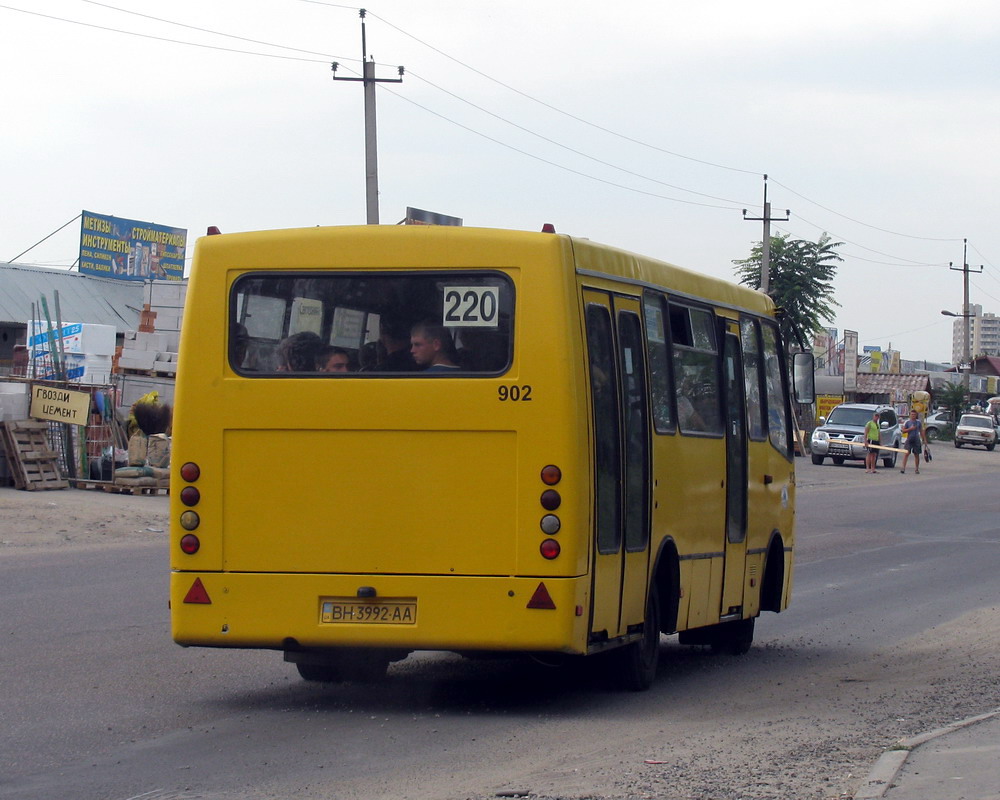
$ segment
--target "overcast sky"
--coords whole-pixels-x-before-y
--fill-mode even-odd
[[[831,325],[860,331],[860,344],[898,348],[905,359],[950,360],[952,323],[940,310],[962,310],[962,282],[963,237],[968,239],[968,264],[985,271],[970,276],[970,301],[1000,314],[1000,5],[993,0],[839,0],[829,3],[727,0],[633,2],[376,0],[367,6],[367,49],[383,79],[406,67],[403,83],[380,84],[377,101],[381,223],[395,224],[410,206],[461,217],[466,225],[534,230],[551,221],[558,231],[604,242],[726,278],[762,235],[761,223],[742,219],[761,216],[764,172],[774,216],[792,215],[773,231],[815,241],[824,231],[843,244],[836,288],[841,308]],[[331,80],[330,61],[340,61],[340,76],[360,74],[361,25],[357,6],[307,0],[0,0],[0,261],[10,260],[85,210],[188,229],[189,250],[210,224],[227,231],[362,223],[366,220],[362,85]],[[17,260],[69,268],[79,253],[78,221]]]

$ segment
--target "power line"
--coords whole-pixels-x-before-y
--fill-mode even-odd
[[[902,237],[927,241],[942,242],[954,242],[961,241],[961,238],[956,237],[948,238],[937,238],[918,236],[896,232],[891,230],[871,225],[829,208],[799,193],[777,180],[772,180],[776,185],[780,186],[795,195],[828,212],[860,225],[885,233]]]
[[[374,13],[369,12],[371,16],[422,45],[490,81],[548,109],[595,129],[658,152],[709,166],[747,174],[759,173],[688,156],[642,141],[592,122],[532,96],[489,75],[454,57]],[[124,30],[22,9],[0,3],[0,8],[71,24],[158,41],[231,53],[312,63],[324,63],[317,59],[295,57],[215,46]],[[589,155],[515,123],[467,100],[420,76],[416,76],[431,86],[503,122],[575,154],[641,179],[700,196],[725,202],[735,201],[668,183],[642,174]],[[728,207],[685,200],[642,190],[599,178],[535,155],[484,134],[404,97],[409,102],[422,110],[483,138],[538,161],[589,179],[644,195],[692,205],[714,208]],[[328,54],[239,36],[136,12],[93,0],[80,0],[91,5],[201,32],[270,47],[329,58],[340,58]],[[866,223],[822,205],[772,178],[773,183],[827,212],[874,230],[892,235],[928,241],[949,242],[958,239],[913,236]],[[916,265],[925,264],[895,256],[837,237],[856,247],[891,258],[898,258]],[[338,9],[359,10],[356,6],[311,0],[299,1]],[[805,222],[823,231],[827,228],[802,218]],[[889,263],[876,261],[858,258],[873,263]],[[358,61],[344,56],[344,61]]]
[[[524,98],[585,125],[630,142],[669,155],[709,166],[747,174],[760,174],[759,172],[727,166],[710,161],[692,157],[650,144],[597,124],[552,105],[497,79],[486,73],[468,64],[412,34],[373,12],[369,12],[370,16],[381,21],[388,26],[431,50],[478,75]],[[867,223],[836,211],[813,200],[772,178],[773,182],[786,190],[828,212],[855,223],[874,230],[892,235],[919,240],[942,242],[956,242],[961,239],[954,237],[942,238],[919,236],[902,233]],[[326,5],[318,0],[300,0],[304,2],[308,2]],[[692,191],[668,184],[662,184],[685,191]],[[696,192],[692,192],[703,196],[714,197]],[[613,165],[609,165],[616,169],[621,169]]]
[[[369,10],[370,15],[402,34],[444,57],[494,83],[522,97],[562,115],[595,129],[630,142],[674,157],[717,168],[745,174],[760,175],[761,172],[732,167],[678,153],[634,138],[592,122],[539,99],[497,79],[433,46]],[[301,0],[299,1],[323,4],[316,0]]]
[[[699,202],[658,194],[597,177],[533,154],[478,131],[429,108],[385,87],[381,86],[378,88],[439,118],[473,134],[522,155],[573,174],[611,186],[647,196],[690,205],[728,210],[739,210],[734,206],[725,206]]]
[[[115,33],[187,46],[232,53],[277,59],[313,63],[327,63],[325,59],[313,59],[257,52],[191,42],[130,31],[115,28],[56,16],[0,4],[0,8],[47,19]]]
[[[357,61],[359,60],[345,57],[332,56],[326,53],[312,51],[290,46],[239,36],[158,17],[122,8],[94,0],[78,0],[81,2],[119,12],[158,22],[240,41],[288,50],[313,55],[323,56],[325,58],[339,58],[343,60]]]
[[[579,156],[623,173],[664,186],[703,197],[729,203],[741,203],[731,198],[720,197],[680,186],[656,179],[614,164],[564,144],[512,121],[454,93],[409,70],[409,75],[489,116],[541,140]]]

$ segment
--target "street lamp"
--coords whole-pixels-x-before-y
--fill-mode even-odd
[[[976,315],[967,313],[957,313],[945,310],[943,310],[939,313],[946,316],[959,318],[963,318],[963,374],[964,372],[963,384],[967,395],[969,391],[971,366],[969,319]],[[966,304],[966,312],[968,307]]]

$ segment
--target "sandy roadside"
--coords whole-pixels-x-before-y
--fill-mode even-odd
[[[3,486],[0,490],[0,553],[29,549],[80,546],[94,546],[161,541],[167,535],[169,507],[169,497],[165,495],[125,495],[92,490],[68,489],[30,492]]]

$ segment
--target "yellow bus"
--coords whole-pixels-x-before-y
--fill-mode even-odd
[[[758,292],[607,246],[559,234],[432,226],[351,226],[214,235],[198,240],[187,294],[176,387],[171,480],[171,598],[173,638],[183,646],[279,649],[306,680],[371,679],[414,650],[587,656],[602,653],[626,687],[644,690],[656,675],[661,634],[679,633],[679,641],[737,653],[749,648],[758,613],[786,609],[792,586],[795,484],[788,368],[771,299]],[[801,353],[802,371],[800,402],[811,402],[810,358]]]

